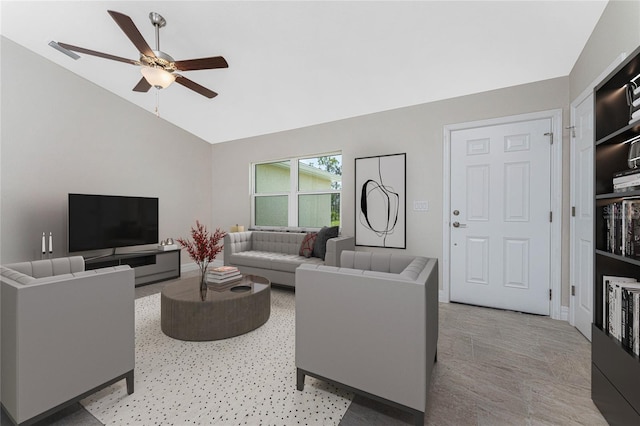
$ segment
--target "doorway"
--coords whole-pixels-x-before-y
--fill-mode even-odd
[[[446,300],[552,316],[560,319],[560,270],[561,140],[561,110],[522,115],[445,127],[445,173],[443,291]]]

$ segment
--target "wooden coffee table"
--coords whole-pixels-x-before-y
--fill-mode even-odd
[[[243,275],[242,278],[232,284],[225,285],[223,289],[219,289],[213,284],[209,284],[206,293],[201,295],[200,286],[200,277],[187,278],[176,283],[166,285],[161,292],[161,329],[167,335],[175,339],[191,341],[204,341],[219,340],[244,334],[261,326],[270,318],[270,281],[263,277],[252,275]]]

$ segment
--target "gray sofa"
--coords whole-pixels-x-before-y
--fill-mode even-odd
[[[303,391],[306,374],[330,382],[412,413],[417,425],[423,425],[427,394],[437,353],[438,327],[438,267],[436,259],[395,254],[343,251],[341,257],[341,267],[306,264],[296,269],[296,337],[295,361],[297,369],[297,388]]]
[[[122,379],[126,379],[128,394],[133,392],[135,353],[135,314],[134,271],[128,265],[85,271],[84,259],[80,256],[62,258],[10,264],[0,267],[1,291],[1,385],[2,407],[14,423],[32,423],[104,387]]]
[[[224,237],[224,264],[237,267],[244,274],[252,274],[266,277],[274,284],[295,287],[295,269],[302,264],[329,265],[339,265],[340,255],[343,250],[354,250],[354,237],[340,236],[328,239],[326,245],[326,254],[324,260],[317,257],[311,257],[307,258],[299,255],[301,243],[307,233],[300,232],[253,231],[230,233]]]

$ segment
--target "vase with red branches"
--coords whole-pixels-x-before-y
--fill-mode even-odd
[[[196,220],[196,227],[191,229],[191,239],[178,238],[177,241],[187,252],[191,258],[195,261],[199,268],[201,273],[200,282],[200,287],[201,291],[206,291],[206,273],[208,266],[222,250],[224,246],[218,243],[226,236],[226,232],[222,231],[218,228],[211,234],[205,226]]]

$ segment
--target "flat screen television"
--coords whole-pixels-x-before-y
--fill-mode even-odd
[[[158,243],[158,198],[80,194],[68,194],[68,252],[76,252],[151,244]]]

